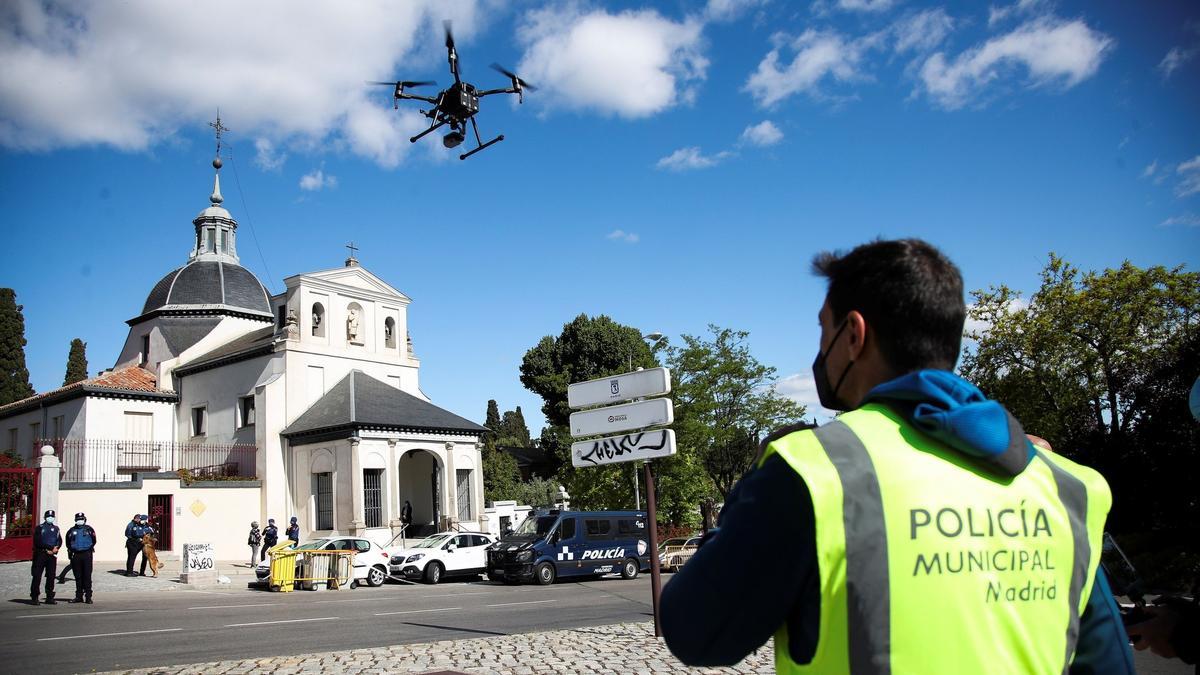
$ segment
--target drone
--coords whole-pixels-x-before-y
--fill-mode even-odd
[[[407,89],[437,84],[432,81],[405,81],[389,82],[373,81],[368,84],[394,87],[394,108],[398,108],[400,100],[418,100],[432,104],[432,108],[420,112],[431,120],[429,128],[410,138],[410,142],[414,143],[441,127],[448,125],[451,129],[441,140],[447,149],[458,147],[466,139],[466,125],[469,120],[478,146],[459,156],[463,160],[505,139],[503,134],[485,143],[481,139],[475,117],[479,110],[480,98],[496,94],[517,94],[519,103],[523,103],[523,91],[536,91],[535,87],[522,79],[514,73],[494,63],[490,67],[511,79],[511,87],[481,90],[471,83],[465,82],[460,78],[459,63],[450,22],[446,20],[444,24],[446,45],[450,71],[454,78],[454,84],[433,98],[409,93]]]

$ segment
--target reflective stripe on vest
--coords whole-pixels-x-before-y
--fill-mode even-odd
[[[999,478],[919,432],[885,406],[869,405],[817,430],[795,432],[771,443],[763,457],[776,453],[804,478],[814,503],[821,602],[818,643],[811,664],[796,664],[788,654],[786,625],[776,634],[776,666],[779,673],[822,672],[873,673],[910,672],[1065,672],[1078,641],[1079,621],[1098,561],[1099,540],[1111,498],[1100,475],[1051,453],[1040,453],[1020,477]]]

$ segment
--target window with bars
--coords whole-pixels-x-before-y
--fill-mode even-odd
[[[383,520],[382,469],[364,469],[364,514],[366,527],[383,527]]]
[[[326,472],[313,475],[314,487],[313,491],[316,501],[316,530],[332,530],[334,521],[333,514],[333,488],[332,473]]]
[[[456,472],[457,485],[458,519],[461,521],[468,521],[473,520],[473,515],[471,495],[471,478],[472,470],[458,469]]]

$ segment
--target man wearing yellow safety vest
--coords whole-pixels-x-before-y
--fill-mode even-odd
[[[818,315],[822,335],[812,374],[822,407],[848,412],[818,428],[799,425],[767,437],[760,458],[728,496],[717,528],[661,593],[661,622],[668,647],[686,664],[709,666],[735,664],[773,636],[778,673],[1133,673],[1132,658],[1114,599],[1098,566],[1104,522],[1112,499],[1100,474],[1030,443],[1016,418],[970,383],[952,373],[960,352],[965,310],[962,278],[956,266],[928,242],[911,240],[873,241],[843,255],[824,253],[814,258],[814,271],[828,280],[827,295]]]

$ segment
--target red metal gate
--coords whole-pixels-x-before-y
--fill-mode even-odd
[[[152,526],[156,531],[158,539],[155,549],[169,551],[173,549],[172,540],[173,512],[172,495],[149,495],[148,500],[148,507],[147,512]]]
[[[0,470],[0,562],[27,561],[32,559],[32,533],[37,521],[37,499],[36,495],[37,479],[37,469],[5,468]]]

